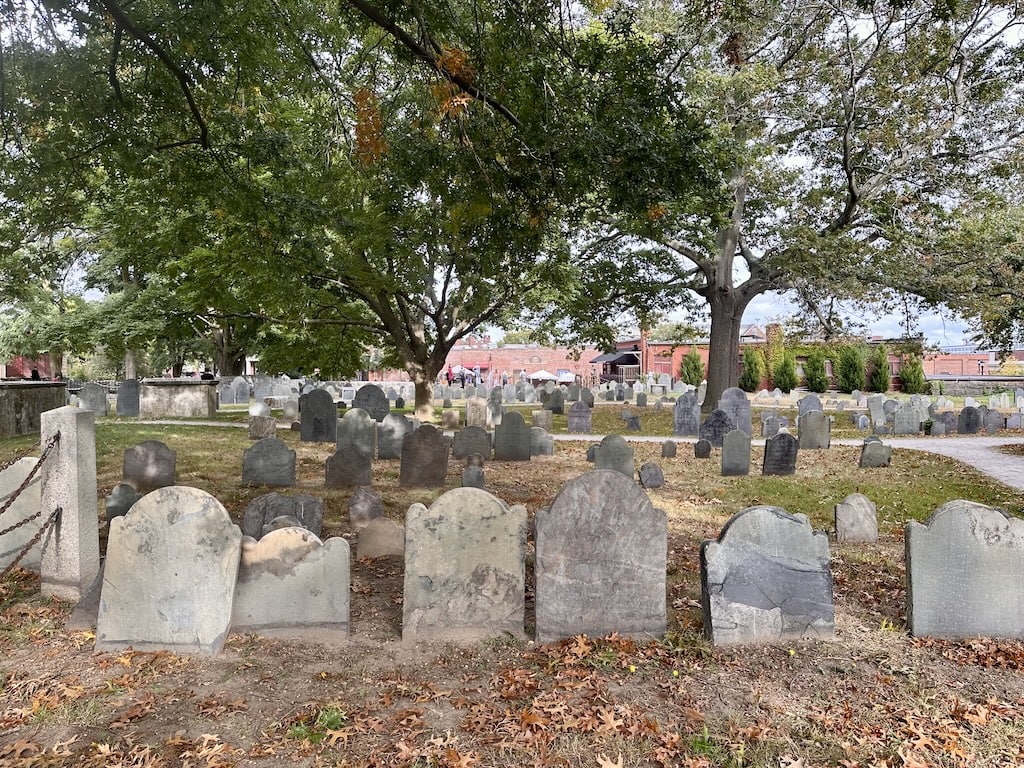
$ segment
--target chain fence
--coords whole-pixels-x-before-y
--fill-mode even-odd
[[[16,489],[6,496],[0,509],[0,516],[7,512],[14,503],[29,486],[59,442],[61,433],[57,432],[51,438],[42,452],[39,459]],[[47,518],[33,537],[22,549],[12,562],[7,565],[0,574],[0,580],[17,566],[27,554],[41,539],[45,532],[59,520],[62,510],[58,506]],[[7,534],[41,518],[44,510],[39,511],[0,531],[0,538]],[[36,449],[41,443],[37,442],[19,456],[5,463],[0,469],[1,473]]]

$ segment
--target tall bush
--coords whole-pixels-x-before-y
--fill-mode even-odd
[[[815,350],[810,353],[804,366],[804,371],[807,388],[811,391],[817,393],[823,393],[828,390],[829,382],[825,367],[825,357],[823,352],[819,350]]]
[[[738,382],[740,388],[746,392],[753,392],[757,390],[763,377],[765,365],[764,361],[764,357],[760,349],[754,349],[749,347],[744,351],[743,360],[743,369]]]
[[[856,390],[864,390],[866,386],[865,360],[862,347],[856,346],[845,346],[839,352],[836,375],[838,388],[841,392],[850,393]]]
[[[786,352],[773,374],[774,386],[784,392],[788,393],[798,386],[798,379],[795,359],[792,353]]]
[[[691,348],[689,352],[683,356],[680,366],[679,377],[685,383],[695,387],[699,386],[705,378],[705,370],[703,361],[699,353],[695,348]]]
[[[909,394],[922,394],[928,391],[928,384],[925,378],[922,361],[918,355],[912,354],[901,358],[900,372],[899,374],[903,391]]]
[[[888,391],[890,384],[891,372],[888,359],[888,351],[884,345],[879,345],[872,353],[870,359],[870,365],[871,369],[869,383],[869,388],[873,391],[883,393]]]

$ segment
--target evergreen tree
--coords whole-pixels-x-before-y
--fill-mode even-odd
[[[773,380],[776,387],[782,391],[788,393],[792,391],[798,384],[798,378],[795,360],[791,352],[786,352],[783,357],[773,376]]]
[[[917,355],[912,354],[901,358],[900,377],[902,385],[902,390],[908,394],[920,394],[925,393],[928,389],[928,385],[926,381],[921,358]]]
[[[839,351],[837,370],[837,385],[840,392],[850,393],[856,390],[864,390],[866,386],[865,359],[862,348],[858,346],[845,346]]]
[[[753,349],[748,347],[743,356],[743,370],[739,379],[739,387],[746,392],[753,392],[757,390],[763,377],[765,365],[763,353],[758,349]]]
[[[825,367],[825,354],[820,350],[814,350],[809,355],[804,367],[805,378],[808,390],[817,393],[823,393],[828,389],[829,381]]]
[[[879,345],[873,352],[870,359],[871,369],[869,386],[872,391],[883,393],[889,390],[890,385],[891,371],[888,359],[888,351],[884,345]]]
[[[699,353],[696,348],[691,348],[689,352],[682,358],[680,367],[679,376],[681,380],[685,383],[695,387],[699,386],[704,379],[705,373],[705,369],[703,361]]]

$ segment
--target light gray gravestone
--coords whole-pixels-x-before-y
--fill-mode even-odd
[[[124,451],[123,460],[123,481],[131,485],[143,495],[157,488],[175,485],[176,465],[176,452],[159,440],[146,440]]]
[[[829,417],[821,410],[810,410],[801,415],[798,422],[799,444],[800,449],[819,450],[826,450],[830,447],[831,425]]]
[[[343,417],[338,423],[336,448],[340,449],[347,446],[354,447],[370,459],[375,455],[376,447],[377,422],[372,419],[369,414],[361,409],[353,408],[345,413]]]
[[[299,397],[300,423],[300,440],[306,442],[325,442],[336,443],[338,426],[337,409],[330,393],[323,389],[316,389]]]
[[[375,422],[381,422],[390,411],[390,404],[386,394],[380,387],[374,384],[365,384],[357,390],[352,402],[352,407],[364,410]]]
[[[873,427],[882,426],[886,424],[886,418],[884,410],[884,404],[887,398],[882,394],[877,394],[868,397],[867,404]]]
[[[84,385],[78,393],[79,408],[92,413],[97,416],[108,416],[108,405],[107,392],[106,388],[98,384],[90,382]]]
[[[868,415],[864,414],[860,414],[857,418],[856,424],[858,429],[863,431],[871,429],[871,419]]]
[[[0,520],[4,528],[9,528],[35,516],[41,512],[41,474],[37,469],[35,476],[15,500],[11,501],[11,496],[26,480],[39,461],[37,457],[22,457],[0,473],[0,505],[11,503]],[[34,536],[39,527],[27,523],[9,531],[0,537],[0,569],[5,568],[18,557]],[[20,561],[20,567],[39,573],[41,556],[41,545],[38,541]]]
[[[399,556],[403,556],[405,549],[405,527],[388,517],[380,517],[371,521],[359,531],[357,546],[357,555],[360,559]]]
[[[357,530],[364,528],[372,521],[383,516],[384,512],[382,500],[379,495],[367,486],[359,486],[349,499],[348,510],[350,524]]]
[[[731,387],[723,391],[718,403],[718,409],[725,412],[736,429],[741,430],[749,436],[753,435],[752,424],[752,415],[750,402],[747,393],[737,387]]]
[[[124,380],[119,383],[116,399],[116,415],[119,417],[138,417],[140,410],[140,400],[141,386],[139,381],[135,379]]]
[[[713,447],[722,448],[724,437],[731,430],[738,428],[727,413],[718,408],[710,413],[700,426],[699,437],[710,442]]]
[[[716,646],[777,642],[789,639],[830,639],[834,633],[834,610],[828,538],[823,532],[814,532],[805,515],[792,515],[779,507],[757,506],[739,512],[726,523],[717,540],[704,542],[700,548],[704,636]]]
[[[997,509],[968,501],[956,500],[939,507],[924,524],[913,521],[907,523],[905,539],[907,572],[907,623],[911,635],[953,638],[985,637],[1024,639],[1024,539],[1024,521]]]
[[[749,435],[738,429],[734,429],[727,433],[723,440],[721,475],[726,476],[745,476],[749,474],[751,449],[751,439]]]
[[[676,401],[673,413],[673,434],[677,436],[695,436],[699,434],[700,424],[700,406],[694,393],[690,392],[681,395]]]
[[[379,459],[396,459],[401,457],[403,443],[405,436],[417,428],[417,424],[402,414],[388,413],[379,423],[377,431],[377,454]]]
[[[530,430],[530,449],[531,457],[536,456],[552,456],[554,453],[554,444],[553,437],[545,430],[539,427],[532,427]]]
[[[568,425],[567,430],[570,433],[583,434],[589,434],[592,429],[592,412],[591,407],[582,399],[571,405],[568,411]]]
[[[665,479],[663,471],[660,466],[655,462],[652,461],[643,463],[638,472],[638,479],[641,486],[646,489],[655,489],[663,487],[665,483]]]
[[[269,437],[276,437],[277,421],[271,416],[249,416],[248,423],[248,437],[252,440],[258,440]]]
[[[615,471],[627,477],[632,481],[635,475],[634,456],[634,450],[622,436],[613,434],[605,436],[595,449],[595,470],[606,469]]]
[[[484,428],[488,427],[488,412],[487,401],[482,398],[472,397],[467,400],[466,409],[466,425]]]
[[[259,440],[243,452],[242,465],[242,483],[246,485],[293,486],[296,480],[296,452],[288,448],[284,442],[275,437]]]
[[[258,497],[249,502],[243,514],[242,525],[242,534],[259,540],[265,526],[276,518],[286,516],[298,520],[301,525],[315,535],[320,536],[324,513],[324,499],[305,494],[286,495],[273,492]]]
[[[790,475],[795,474],[799,444],[796,437],[787,433],[780,433],[765,441],[765,450],[762,471],[762,475]]]
[[[403,488],[423,487],[434,488],[443,486],[446,480],[451,440],[431,424],[424,424],[418,429],[406,435],[403,444],[399,475],[399,486]]]
[[[854,493],[849,495],[841,502],[835,506],[835,525],[837,542],[842,543],[858,542],[871,543],[878,542],[878,528],[876,506],[869,498],[859,493]]]
[[[373,485],[372,459],[354,446],[348,445],[339,448],[325,460],[325,487],[330,488],[347,488]]]
[[[919,410],[912,403],[901,403],[894,413],[893,429],[894,435],[917,435],[920,431],[922,419]]]
[[[545,409],[543,410],[535,410],[531,412],[532,426],[543,429],[548,432],[551,432],[553,428],[553,412]]]
[[[499,401],[492,399],[488,399],[486,407],[487,411],[486,421],[491,427],[496,427],[501,424],[505,410],[503,404]]]
[[[522,401],[526,404],[532,404],[537,402],[537,393],[535,388],[531,383],[527,382],[523,386],[523,390]]]
[[[555,414],[563,414],[565,411],[565,397],[563,391],[559,388],[555,388],[551,393],[547,405],[547,410],[548,410]]]
[[[694,444],[694,456],[698,459],[707,459],[711,457],[712,445],[707,439],[699,439]]]
[[[863,445],[859,461],[859,468],[880,468],[890,466],[891,461],[892,447],[883,444],[878,438],[866,440]]]
[[[494,460],[499,461],[530,461],[530,428],[527,427],[521,414],[517,412],[509,412],[505,417],[502,424],[495,429],[494,436]]]
[[[822,402],[816,393],[810,393],[800,398],[797,402],[798,412],[798,418],[811,411],[823,411]]]
[[[503,402],[514,403],[518,398],[517,389],[514,384],[509,383],[504,385],[502,388],[502,394]]]
[[[344,638],[348,636],[350,607],[350,554],[348,541],[335,537],[324,542],[305,528],[287,527],[270,532],[258,541],[249,537],[243,538],[231,617],[232,630],[295,638],[318,637],[325,630]]]
[[[461,480],[461,486],[471,488],[486,489],[484,471],[482,467],[474,465],[467,465],[462,473]]]
[[[250,399],[250,385],[247,379],[241,376],[233,378],[231,384],[232,398],[233,404],[238,404],[245,405],[249,403]]]
[[[662,636],[666,628],[665,584],[667,551],[667,521],[665,513],[653,506],[644,490],[618,472],[598,469],[570,480],[560,491],[549,508],[536,512],[536,640],[545,643],[581,634],[599,637],[615,632],[629,637]]]
[[[662,445],[661,458],[675,458],[677,455],[677,444],[671,440],[666,440]]]
[[[218,403],[219,406],[230,405],[236,404],[232,387],[234,377],[225,377],[220,380],[217,387]]]
[[[130,646],[139,651],[165,650],[185,654],[216,655],[222,649],[230,624],[234,591],[240,559],[241,533],[218,500],[202,490],[172,485],[149,493],[134,505],[129,514],[111,521],[96,629],[96,651],[114,651]]]
[[[119,483],[112,490],[105,500],[105,516],[108,523],[114,518],[125,515],[134,504],[142,495],[128,483]],[[22,561],[23,567],[28,567],[24,561]]]
[[[412,504],[406,515],[405,578],[403,596],[403,641],[425,640],[474,641],[507,633],[519,638],[524,635],[526,510],[523,506],[510,507],[489,493],[475,488],[458,488],[443,494],[428,508],[421,504]]]
[[[453,456],[457,459],[463,459],[472,454],[478,454],[486,458],[490,458],[491,452],[491,436],[486,430],[478,426],[468,426],[454,433],[452,444]]]

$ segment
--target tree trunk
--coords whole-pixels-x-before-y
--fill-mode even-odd
[[[434,422],[435,418],[433,403],[433,380],[426,375],[422,368],[418,373],[412,376],[415,389],[415,418],[421,422],[430,423]]]
[[[739,378],[739,335],[741,330],[743,314],[750,301],[757,293],[736,289],[717,289],[710,292],[708,297],[711,313],[711,319],[706,393],[702,410],[708,412],[716,408],[721,395],[725,389],[737,386]]]

